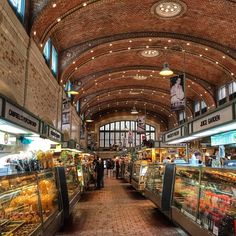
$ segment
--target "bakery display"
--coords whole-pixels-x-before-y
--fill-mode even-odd
[[[38,235],[38,231],[42,228],[43,223],[46,222],[49,217],[58,210],[58,191],[56,185],[54,171],[47,171],[45,172],[38,172],[26,173],[19,175],[13,175],[0,177],[0,227],[2,236],[29,236]]]

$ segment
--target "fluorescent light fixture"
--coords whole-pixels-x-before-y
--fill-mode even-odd
[[[193,135],[191,135],[188,137],[186,137],[171,141],[172,142],[168,142],[168,144],[177,144],[183,142],[190,141],[195,139],[202,138],[208,136],[209,136],[220,133],[228,131],[235,130],[236,124],[236,122],[234,122],[229,124],[223,125],[221,126],[216,128],[212,128],[209,130],[203,131]]]
[[[138,112],[135,106],[134,106],[132,110],[131,109],[131,114],[136,115],[134,114],[138,114]]]
[[[14,134],[27,134],[34,133],[32,132],[20,127],[20,126],[15,125],[2,119],[0,119],[0,131],[9,133]]]

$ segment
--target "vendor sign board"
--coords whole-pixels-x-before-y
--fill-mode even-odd
[[[222,109],[212,113],[200,119],[193,122],[193,128],[192,130],[194,133],[197,132],[210,128],[220,125],[221,125],[230,121],[233,120],[233,115],[232,106],[229,106]]]
[[[40,121],[31,115],[27,113],[19,108],[7,102],[6,101],[4,116],[5,119],[14,123],[20,125],[20,126],[35,132],[39,132],[40,122]]]

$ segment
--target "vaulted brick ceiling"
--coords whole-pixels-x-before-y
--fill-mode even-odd
[[[168,61],[175,74],[186,72],[186,85],[188,106],[187,115],[192,117],[192,107],[194,100],[205,100],[209,108],[213,108],[215,104],[215,89],[222,84],[232,80],[236,71],[236,29],[235,25],[236,13],[236,1],[219,0],[215,1],[209,0],[196,1],[188,0],[183,1],[186,5],[186,11],[179,18],[165,19],[156,17],[151,11],[153,4],[159,1],[144,0],[140,1],[130,0],[92,0],[88,1],[74,0],[33,0],[34,15],[31,33],[40,48],[50,36],[60,55],[60,80],[62,85],[69,80],[75,82],[82,82],[80,93],[75,99],[81,99],[83,105],[82,109],[86,114],[91,113],[96,117],[104,112],[129,111],[135,105],[144,112],[144,102],[147,111],[155,117],[173,126],[177,121],[176,114],[170,112],[169,79],[160,77],[159,72],[164,62]],[[141,56],[141,51],[151,49],[160,52],[157,57],[149,58]],[[138,81],[134,79],[136,74],[147,76],[146,80]]]

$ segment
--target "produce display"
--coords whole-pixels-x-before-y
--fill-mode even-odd
[[[163,183],[165,168],[165,166],[164,165],[156,164],[149,164],[147,172],[146,189],[150,191],[155,194],[160,195],[162,195]]]

